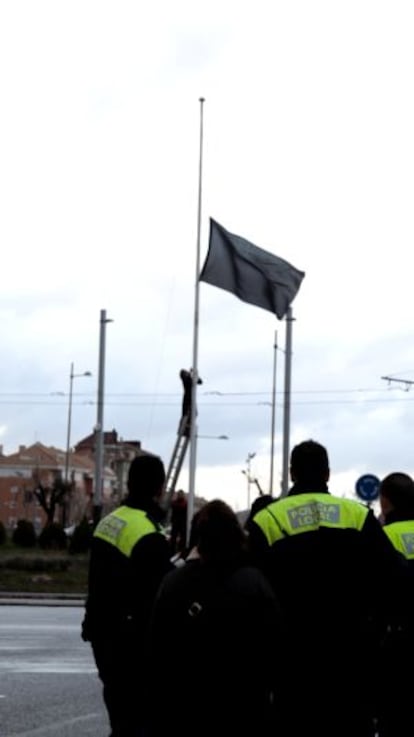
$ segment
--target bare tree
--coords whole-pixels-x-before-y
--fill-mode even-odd
[[[50,525],[54,522],[55,514],[57,506],[61,506],[64,508],[65,501],[71,490],[71,484],[63,480],[60,474],[56,475],[51,485],[44,484],[40,479],[38,473],[33,474],[35,485],[33,492],[39,503],[46,515],[46,525]]]

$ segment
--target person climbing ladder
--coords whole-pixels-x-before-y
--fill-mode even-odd
[[[181,431],[186,437],[190,437],[192,401],[192,389],[193,373],[192,369],[189,371],[185,369],[181,369],[179,376],[180,376],[183,386],[182,414],[178,430],[179,434]],[[202,380],[199,376],[197,379],[197,384],[203,384]]]

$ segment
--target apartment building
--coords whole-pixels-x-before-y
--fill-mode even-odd
[[[44,526],[47,516],[34,493],[39,484],[50,492],[57,483],[64,481],[67,464],[70,487],[69,493],[65,495],[64,502],[56,506],[54,520],[66,525],[75,524],[81,520],[83,516],[92,517],[92,505],[93,483],[95,466],[93,460],[84,455],[70,452],[67,459],[65,451],[52,446],[48,447],[39,442],[29,446],[20,445],[17,452],[5,456],[0,445],[0,519],[7,529],[13,529],[19,519],[31,520],[37,532]],[[116,476],[110,469],[104,468],[104,499],[110,499],[116,486]]]

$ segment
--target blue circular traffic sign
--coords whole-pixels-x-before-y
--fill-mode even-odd
[[[379,496],[379,490],[380,482],[379,478],[372,474],[365,474],[358,478],[355,487],[356,494],[364,501],[369,502],[375,501]]]

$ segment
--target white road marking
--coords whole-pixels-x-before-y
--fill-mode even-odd
[[[89,714],[65,720],[31,730],[22,732],[15,733],[13,737],[41,737],[44,735],[52,733],[57,734],[57,730],[62,727],[70,726],[71,725],[93,719],[100,718],[102,714],[96,713],[91,713]]]

